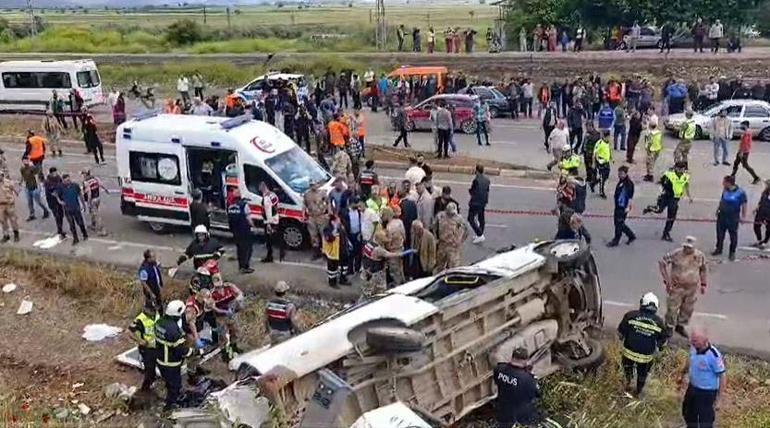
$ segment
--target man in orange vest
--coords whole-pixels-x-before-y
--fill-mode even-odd
[[[350,135],[349,128],[340,121],[340,113],[335,113],[332,121],[328,123],[329,136],[329,140],[331,145],[338,149],[342,149],[345,146],[346,142]]]
[[[45,144],[45,139],[39,136],[35,135],[33,131],[28,130],[25,152],[22,158],[30,160],[37,170],[38,174],[41,174],[42,179],[42,165],[46,149]]]
[[[354,110],[354,114],[351,120],[351,126],[355,131],[355,136],[359,143],[359,147],[361,154],[364,154],[365,144],[366,128],[365,130],[366,122],[365,117],[360,107]]]

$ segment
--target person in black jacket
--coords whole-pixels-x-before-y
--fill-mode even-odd
[[[203,193],[198,189],[194,189],[191,194],[193,199],[192,203],[190,205],[190,216],[192,229],[195,229],[199,225],[204,225],[208,230],[210,227],[210,213],[208,204],[203,202]]]
[[[189,258],[193,258],[193,265],[196,270],[203,265],[207,261],[211,259],[219,260],[224,252],[223,246],[215,239],[211,238],[207,228],[203,225],[199,225],[194,228],[194,239],[188,246],[185,251],[177,260],[177,265],[181,265]]]
[[[296,144],[302,147],[304,141],[304,147],[307,153],[311,154],[310,137],[313,130],[313,121],[304,105],[301,105],[296,119],[294,123],[296,138]]]
[[[582,152],[584,159],[584,163],[586,171],[586,181],[589,186],[592,193],[594,193],[597,180],[596,170],[594,166],[593,157],[594,148],[596,143],[601,137],[599,133],[594,126],[593,121],[586,121],[586,134]]]
[[[536,407],[536,401],[540,396],[539,386],[536,379],[531,372],[528,360],[530,356],[527,348],[515,348],[512,353],[511,360],[507,362],[498,363],[493,371],[493,379],[497,387],[497,396],[495,406],[496,421],[499,428],[509,428],[515,425],[535,426],[541,418]]]
[[[485,241],[484,231],[485,227],[485,208],[488,202],[490,185],[490,181],[484,174],[484,169],[483,165],[477,164],[475,168],[475,177],[469,190],[470,196],[468,218],[469,223],[477,236],[473,240],[473,244],[479,244]]]
[[[659,304],[657,296],[651,292],[644,295],[640,302],[640,309],[627,312],[618,326],[618,334],[623,342],[622,361],[625,377],[625,391],[630,391],[634,371],[636,371],[636,396],[641,395],[643,389],[656,352],[665,345],[668,339],[668,330],[663,320],[656,314]]]
[[[185,303],[179,300],[174,300],[167,305],[165,315],[154,324],[156,345],[156,362],[161,375],[166,385],[167,390],[164,410],[168,411],[177,406],[182,387],[182,379],[181,370],[185,359],[192,355],[192,350],[187,347],[185,334],[180,326],[179,322],[185,309]]]
[[[254,271],[250,266],[250,262],[253,250],[253,242],[251,213],[247,199],[241,197],[240,189],[235,187],[232,194],[233,198],[232,202],[227,208],[228,221],[230,230],[233,234],[236,246],[237,256],[240,273],[244,274],[253,273]]]
[[[585,111],[584,111],[580,102],[576,102],[567,112],[567,124],[569,131],[569,142],[574,153],[580,153],[583,140],[583,122],[586,115]]]
[[[606,245],[609,247],[616,247],[624,233],[628,237],[626,244],[630,245],[636,239],[636,235],[626,224],[626,219],[633,206],[632,201],[634,197],[634,183],[628,175],[628,167],[624,165],[618,168],[618,181],[614,195],[614,221],[615,231],[613,239]]]

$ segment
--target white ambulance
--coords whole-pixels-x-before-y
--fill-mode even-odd
[[[211,228],[228,230],[225,200],[229,189],[237,185],[243,198],[248,199],[253,218],[259,226],[263,219],[262,199],[259,193],[259,183],[264,182],[278,195],[282,236],[287,248],[301,249],[307,242],[303,201],[303,195],[313,182],[323,181],[327,188],[333,179],[315,160],[278,129],[264,122],[254,121],[248,115],[230,119],[213,117],[148,113],[121,124],[116,131],[116,154],[121,191],[121,213],[146,221],[155,232],[162,233],[171,225],[187,226],[191,224],[190,212],[191,194],[194,189],[201,190],[205,199],[214,209],[211,216]]]

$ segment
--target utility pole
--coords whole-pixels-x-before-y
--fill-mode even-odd
[[[207,14],[206,7],[204,4],[203,9],[203,21],[204,25],[207,24]]]
[[[384,0],[376,0],[376,20],[377,22],[375,30],[375,37],[378,50],[386,50],[387,34],[387,27],[385,19],[385,9]]]
[[[32,37],[38,36],[37,35],[37,30],[34,11],[32,3],[32,0],[27,0],[27,7],[30,20],[30,33]]]
[[[231,29],[231,22],[230,7],[227,7],[226,9],[227,23],[228,29]]]

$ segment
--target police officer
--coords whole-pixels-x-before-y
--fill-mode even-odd
[[[534,426],[541,420],[536,407],[536,401],[540,396],[539,387],[537,381],[531,372],[528,361],[530,356],[528,350],[524,348],[514,348],[510,361],[497,364],[493,371],[493,378],[497,388],[497,396],[495,408],[497,427],[502,428],[509,428],[518,424],[529,426]]]
[[[682,378],[688,376],[689,381],[682,405],[682,414],[687,427],[713,428],[715,419],[715,407],[718,401],[722,399],[723,393],[726,388],[727,381],[725,373],[726,369],[722,355],[709,341],[705,334],[696,331],[692,333],[689,360],[682,373]]]
[[[289,290],[289,285],[284,281],[278,281],[274,288],[275,296],[268,301],[266,308],[266,321],[270,339],[272,346],[288,339],[298,331],[297,327],[296,318],[297,309],[295,305],[286,298],[286,294]]]
[[[156,362],[161,375],[166,385],[167,391],[164,410],[171,410],[177,403],[182,387],[181,367],[184,361],[191,353],[191,349],[187,348],[185,335],[179,325],[179,321],[185,309],[185,304],[180,300],[173,300],[166,306],[165,315],[158,320],[155,324],[156,356]]]
[[[605,184],[609,177],[612,152],[608,141],[609,135],[609,131],[602,131],[602,137],[595,143],[593,155],[594,159],[593,163],[596,169],[598,179],[600,187],[600,197],[606,199]]]
[[[447,206],[445,211],[443,211],[437,215],[435,223],[436,236],[438,241],[437,244],[436,265],[434,269],[434,274],[454,267],[460,266],[462,262],[462,256],[461,251],[463,244],[467,239],[469,235],[469,227],[465,221],[458,213],[457,206],[454,202],[450,202]]]
[[[203,225],[197,225],[194,230],[194,239],[188,246],[183,255],[180,255],[177,261],[177,265],[181,265],[189,258],[193,258],[193,265],[196,270],[200,267],[207,261],[211,259],[218,260],[224,254],[224,249],[218,241],[210,237],[208,229]]]
[[[240,189],[235,187],[232,192],[232,201],[227,208],[228,221],[230,230],[233,234],[236,246],[239,269],[240,273],[244,274],[253,273],[254,271],[250,266],[250,262],[253,248],[251,214],[247,200],[241,197]]]
[[[373,239],[365,244],[362,249],[362,265],[363,269],[361,277],[364,281],[361,288],[361,300],[368,299],[378,294],[385,292],[387,288],[385,269],[385,264],[388,259],[400,258],[405,254],[415,250],[408,250],[401,252],[392,252],[387,250],[384,246],[387,240],[387,235],[385,231],[380,230],[374,233]]]
[[[666,324],[670,333],[672,329],[681,335],[687,337],[686,327],[693,312],[697,297],[698,288],[701,294],[705,294],[707,286],[707,272],[705,255],[694,246],[696,239],[688,235],[681,247],[665,255],[659,263],[659,269],[668,294],[667,301],[667,309],[665,317]]]
[[[260,182],[259,188],[262,198],[263,220],[264,220],[266,247],[267,252],[265,257],[260,261],[263,263],[271,263],[274,261],[273,256],[273,245],[277,244],[279,247],[279,261],[283,261],[285,255],[285,251],[279,228],[280,219],[278,211],[279,199],[277,195],[269,189],[268,185],[264,182]]]
[[[305,210],[305,214],[307,219],[307,227],[310,237],[313,250],[313,259],[315,260],[321,257],[321,240],[322,230],[326,221],[327,207],[327,203],[325,195],[320,189],[321,182],[314,182],[308,191],[303,196]]]
[[[7,242],[10,238],[8,229],[12,229],[14,242],[19,242],[19,232],[18,221],[15,209],[15,204],[18,191],[15,183],[8,177],[6,172],[0,170],[0,223],[2,224],[3,236],[1,243]]]
[[[686,119],[682,124],[679,133],[680,140],[675,149],[674,154],[674,161],[677,163],[682,163],[685,165],[685,169],[688,169],[688,158],[692,143],[696,135],[696,131],[697,127],[693,118],[693,110],[688,110],[685,114]]]
[[[139,352],[142,360],[144,377],[140,390],[144,391],[148,391],[156,379],[156,357],[155,324],[158,319],[158,315],[154,306],[149,305],[145,305],[140,313],[136,317],[128,329],[131,334],[131,339],[137,343]]]
[[[568,143],[562,149],[562,155],[561,159],[559,163],[559,168],[563,174],[567,174],[569,170],[575,169],[579,169],[582,164],[581,157],[577,154],[573,153],[572,148]]]
[[[679,202],[682,196],[686,195],[692,204],[692,199],[689,188],[690,176],[686,171],[686,164],[682,162],[677,162],[674,166],[673,170],[668,170],[660,180],[662,192],[659,196],[655,205],[650,205],[643,210],[643,215],[652,212],[658,214],[667,211],[667,216],[665,225],[661,239],[670,242],[674,241],[669,235],[677,216],[679,206]]]
[[[613,215],[615,231],[613,239],[606,245],[609,247],[616,247],[624,233],[627,237],[626,244],[630,245],[637,237],[626,223],[627,217],[633,206],[633,200],[635,192],[635,186],[628,174],[628,168],[625,164],[618,168],[618,180],[614,195],[614,211]]]
[[[641,395],[643,389],[656,352],[665,345],[668,338],[668,331],[663,320],[656,313],[660,304],[657,297],[654,293],[648,292],[641,298],[639,309],[630,311],[625,314],[618,327],[618,333],[623,344],[622,353],[622,363],[625,375],[625,390],[629,392],[632,379],[636,370],[636,396]]]
[[[644,181],[651,182],[655,181],[653,177],[655,165],[659,155],[663,148],[663,136],[661,131],[657,127],[657,123],[652,121],[649,125],[649,130],[645,132],[644,137],[646,152],[646,174],[644,177]]]

